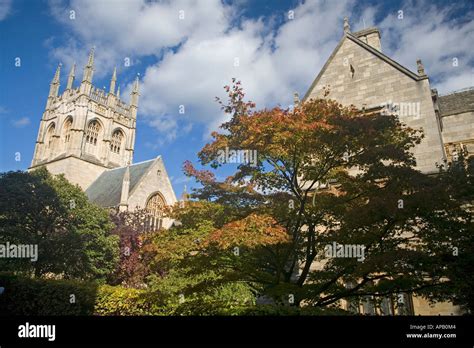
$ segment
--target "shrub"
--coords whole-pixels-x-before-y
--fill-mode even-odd
[[[0,287],[6,288],[0,298],[0,315],[99,315],[103,316],[112,315],[158,315],[164,312],[160,306],[159,297],[156,293],[152,293],[142,290],[102,285],[91,282],[81,282],[69,280],[35,279],[6,274],[0,274]],[[70,302],[74,294],[74,303]]]
[[[0,274],[0,286],[5,288],[3,293],[0,297],[0,315],[91,315],[94,311],[94,304],[97,290],[97,286],[93,283],[87,283],[70,280],[33,279],[11,275]],[[71,295],[74,295],[75,303],[71,303]]]
[[[157,294],[137,289],[105,285],[99,288],[96,299],[94,311],[94,314],[103,316],[114,315],[120,316],[153,315],[161,315],[165,313],[163,306],[159,300]]]
[[[15,275],[0,273],[0,287],[6,288],[0,296],[0,315],[24,315],[28,316],[43,315],[84,315],[119,316],[174,315],[200,315],[207,316],[211,315],[278,316],[318,315],[343,315],[348,313],[337,309],[309,307],[296,307],[269,305],[255,305],[251,302],[244,301],[245,290],[239,300],[231,300],[228,293],[229,288],[221,289],[218,295],[190,296],[182,304],[168,302],[165,296],[157,292],[106,285],[90,282],[80,282],[72,280],[35,279]],[[71,295],[74,295],[74,303],[71,303]]]

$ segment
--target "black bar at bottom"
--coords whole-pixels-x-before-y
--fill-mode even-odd
[[[220,345],[239,344],[252,345],[284,344],[288,346],[325,344],[334,345],[396,345],[401,344],[433,346],[446,345],[451,347],[460,345],[472,347],[474,342],[474,316],[372,317],[349,316],[327,317],[293,316],[291,317],[0,317],[0,348],[7,348],[13,346],[42,346],[75,345],[79,346],[106,345],[129,345],[134,347],[149,343],[164,345],[205,345],[216,344]],[[24,325],[23,333],[26,332],[27,323],[31,331],[31,325],[55,325],[55,334],[54,341],[47,338],[19,337],[20,325]]]

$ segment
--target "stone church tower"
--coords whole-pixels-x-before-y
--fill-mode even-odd
[[[51,84],[45,110],[41,120],[34,155],[30,170],[40,166],[46,166],[49,171],[54,174],[63,173],[70,182],[76,183],[85,190],[103,172],[108,169],[120,167],[132,163],[134,150],[135,134],[139,92],[138,77],[131,92],[130,105],[120,100],[120,90],[116,90],[117,75],[115,69],[112,76],[108,93],[91,85],[94,71],[94,49],[92,49],[83,73],[83,77],[79,87],[74,88],[75,72],[75,64],[71,69],[64,92],[59,94],[61,64],[57,69]]]
[[[138,77],[134,83],[128,105],[120,99],[120,89],[116,90],[117,73],[115,68],[110,83],[109,92],[96,88],[92,84],[94,68],[94,50],[92,49],[83,73],[83,77],[79,87],[74,88],[75,66],[71,67],[65,91],[59,95],[61,65],[58,67],[51,83],[46,107],[41,120],[30,171],[43,166],[52,174],[63,174],[68,181],[81,187],[92,202],[105,208],[112,208],[121,211],[131,211],[139,209],[146,209],[149,216],[146,223],[148,229],[169,228],[174,221],[163,216],[163,207],[175,205],[177,200],[161,156],[143,162],[132,164],[133,160],[139,92]]]

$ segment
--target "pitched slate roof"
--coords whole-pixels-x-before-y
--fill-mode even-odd
[[[447,95],[439,96],[438,100],[440,111],[441,116],[453,115],[465,112],[474,111],[474,88],[468,88],[470,89],[455,92]]]
[[[87,188],[86,193],[90,201],[91,201],[103,207],[113,207],[118,206],[120,202],[123,178],[127,167],[120,167],[114,169],[108,170],[104,172]],[[156,160],[154,159],[130,165],[129,167],[130,179],[129,194],[134,189],[149,170]]]

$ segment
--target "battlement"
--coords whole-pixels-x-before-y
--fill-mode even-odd
[[[107,94],[104,90],[97,88],[92,87],[89,94],[89,97],[93,100],[101,104],[107,105]]]
[[[139,91],[138,76],[134,83],[130,98],[129,105],[120,99],[120,86],[116,91],[117,77],[117,70],[115,67],[112,75],[108,92],[104,89],[99,88],[92,86],[92,80],[94,69],[94,47],[90,52],[88,62],[84,69],[83,78],[79,87],[73,88],[75,77],[76,64],[73,65],[68,76],[67,86],[63,93],[59,95],[61,63],[58,67],[51,83],[46,110],[51,110],[57,108],[59,103],[80,97],[85,94],[89,99],[102,106],[110,109],[124,117],[136,118],[137,114]]]

